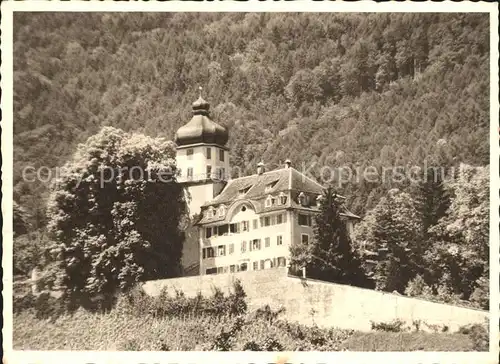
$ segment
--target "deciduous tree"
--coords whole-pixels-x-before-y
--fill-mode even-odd
[[[178,274],[183,242],[179,227],[185,214],[186,208],[181,186],[175,182],[175,149],[172,142],[136,134],[130,134],[111,127],[106,127],[79,147],[72,159],[64,167],[60,176],[55,182],[48,206],[49,223],[48,228],[55,243],[51,250],[59,269],[59,283],[64,289],[67,296],[83,304],[98,294],[110,294],[119,289],[125,289],[142,280],[171,277]]]

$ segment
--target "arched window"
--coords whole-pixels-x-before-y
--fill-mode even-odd
[[[224,217],[226,212],[226,209],[224,205],[221,205],[218,210],[218,213],[219,217]]]
[[[210,219],[214,217],[214,209],[211,207],[207,210],[206,215],[207,213],[207,218]]]

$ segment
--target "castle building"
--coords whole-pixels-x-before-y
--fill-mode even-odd
[[[227,178],[230,173],[229,156],[230,150],[225,146],[229,138],[228,130],[209,119],[209,104],[200,97],[193,105],[193,118],[177,131],[175,138],[177,146],[177,167],[182,171],[178,181],[184,184],[189,200],[189,208],[191,216],[196,216],[196,238],[184,248],[184,266],[195,267],[195,273],[201,275],[226,273],[250,270],[270,269],[287,265],[290,254],[289,248],[293,242],[309,243],[313,236],[312,222],[314,215],[318,213],[324,187],[312,179],[293,168],[291,161],[287,160],[282,168],[266,171],[264,163],[259,163],[255,174],[233,179]],[[360,218],[344,208],[342,214],[346,222],[348,231],[352,233],[354,225]]]

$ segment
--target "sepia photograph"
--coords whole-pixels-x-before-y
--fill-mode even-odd
[[[8,8],[11,24],[2,24],[2,57],[13,57],[2,69],[2,189],[4,296],[4,318],[11,320],[11,351],[162,352],[275,352],[274,361],[280,352],[379,352],[488,353],[479,364],[498,360],[498,131],[498,73],[491,73],[498,57],[497,8],[486,5],[471,11],[455,11],[449,2],[444,11],[319,11],[289,11],[283,3],[279,11],[220,11],[191,5],[192,11],[179,11],[164,4],[165,11],[102,10],[74,11],[59,4],[59,11]],[[240,353],[240,363],[251,354]],[[10,42],[10,55],[3,42]]]

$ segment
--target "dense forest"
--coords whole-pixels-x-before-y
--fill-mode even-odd
[[[63,164],[80,143],[106,126],[172,139],[177,128],[190,119],[192,102],[198,97],[198,86],[204,86],[203,96],[210,102],[213,119],[230,128],[231,163],[250,173],[261,160],[274,167],[289,157],[299,171],[303,166],[316,177],[322,165],[334,167],[394,166],[423,165],[425,160],[448,167],[460,164],[487,165],[489,160],[489,23],[487,14],[443,14],[233,13],[80,13],[16,13],[14,27],[14,197],[22,214],[26,212],[31,231],[46,225],[45,204],[47,183],[23,181],[22,172],[26,166],[54,168]],[[347,196],[347,203],[354,212],[364,216],[393,185],[361,182],[342,185],[339,191]]]

